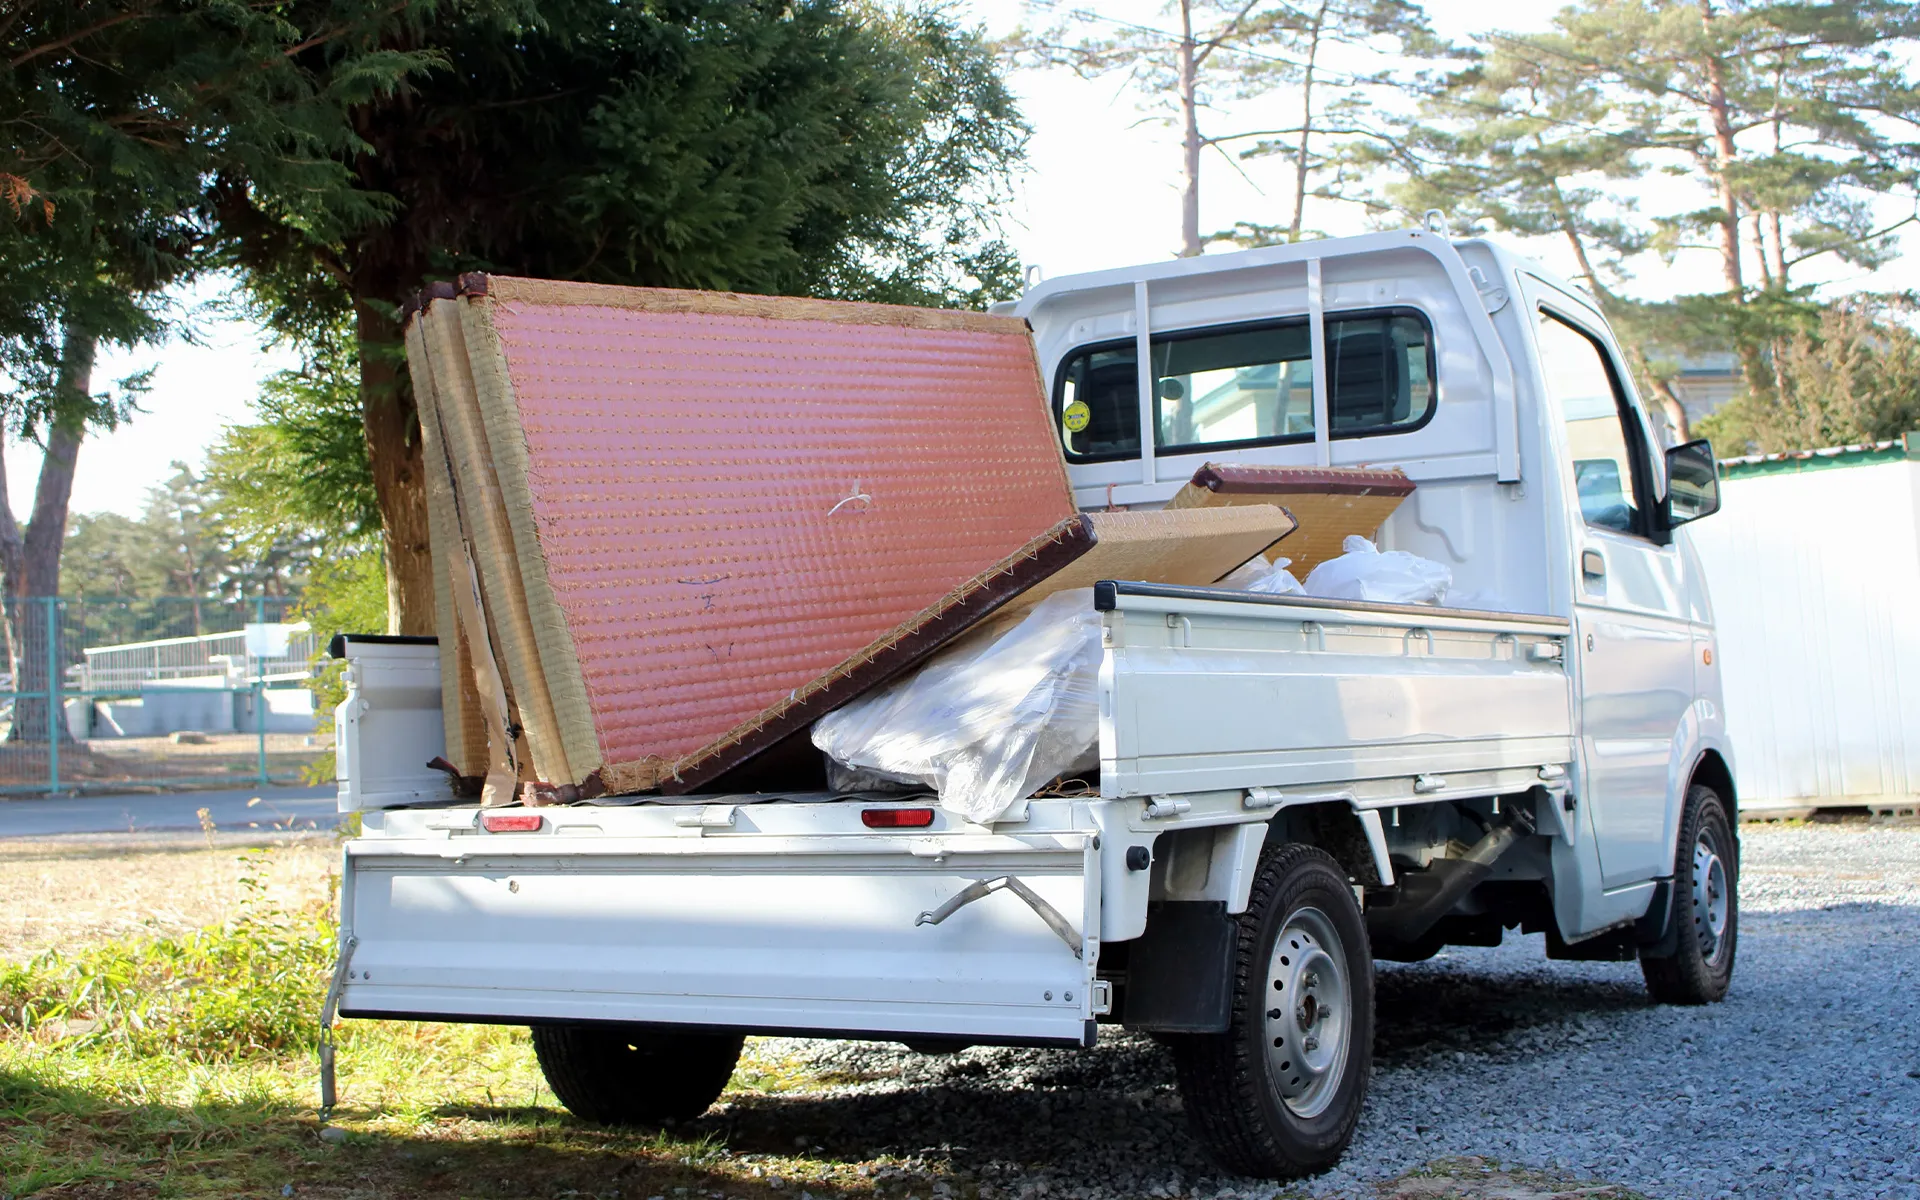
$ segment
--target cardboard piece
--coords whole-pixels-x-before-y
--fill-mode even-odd
[[[1265,503],[1179,510],[1090,512],[1095,540],[1092,549],[1053,575],[1026,590],[1006,606],[1009,612],[1024,612],[1049,594],[1109,579],[1198,586],[1209,585],[1287,537],[1296,528],[1294,518],[1283,508]]]
[[[1292,574],[1302,579],[1319,563],[1341,555],[1343,538],[1354,533],[1374,539],[1380,526],[1416,487],[1401,471],[1358,468],[1293,467],[1207,463],[1169,502],[1169,511],[1200,510],[1252,505],[1281,505],[1291,514],[1298,526],[1279,553],[1292,560]]]
[[[451,623],[470,669],[447,713],[463,774],[476,766],[471,736],[477,710],[490,777],[506,770],[562,798],[648,790],[689,791],[918,660],[1092,546],[1092,523],[1074,510],[1025,323],[978,313],[471,276],[428,292],[406,332],[424,425],[431,415],[429,501],[442,629]]]

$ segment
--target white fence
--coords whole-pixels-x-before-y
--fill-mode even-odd
[[[85,662],[73,668],[75,690],[90,692],[139,692],[143,686],[174,684],[184,687],[245,687],[264,680],[267,684],[306,680],[311,674],[310,660],[318,649],[317,639],[306,622],[283,625],[254,625],[251,629],[83,649]],[[251,638],[253,651],[266,649],[269,653],[249,653]]]

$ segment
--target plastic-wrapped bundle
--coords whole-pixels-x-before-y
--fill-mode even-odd
[[[813,743],[839,765],[920,782],[937,791],[941,807],[975,822],[989,822],[1063,772],[1088,769],[1097,761],[1098,707],[1096,691],[1101,655],[1101,622],[1088,588],[1050,595],[1008,631],[965,638],[912,674],[818,719],[812,730]]]
[[[1451,570],[1442,564],[1404,551],[1382,552],[1367,538],[1355,535],[1344,538],[1344,554],[1314,567],[1304,584],[1307,595],[1315,597],[1409,604],[1438,604],[1451,586]]]

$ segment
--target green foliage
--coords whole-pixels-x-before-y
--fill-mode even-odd
[[[1740,360],[1754,437],[1817,436],[1816,429],[1862,429],[1859,402],[1838,399],[1884,386],[1872,372],[1853,371],[1847,387],[1806,387],[1791,398],[1772,394],[1811,364],[1811,347],[1840,344],[1820,334],[1819,304],[1793,278],[1806,262],[1825,256],[1860,268],[1884,264],[1895,251],[1896,232],[1914,222],[1920,149],[1911,119],[1920,99],[1910,63],[1920,36],[1920,10],[1909,4],[1808,5],[1788,0],[1735,4],[1674,0],[1582,0],[1559,11],[1544,34],[1480,36],[1462,70],[1427,84],[1420,109],[1391,138],[1353,151],[1356,166],[1388,177],[1381,208],[1413,216],[1431,207],[1446,211],[1457,225],[1560,240],[1628,346],[1630,363],[1644,387],[1677,413],[1673,384],[1681,360],[1701,350],[1734,350]],[[1667,259],[1696,249],[1715,253],[1724,285],[1715,295],[1634,300],[1630,260],[1651,250]],[[1699,194],[1670,212],[1642,212],[1636,201],[1648,181],[1664,175],[1694,180]],[[1779,413],[1834,402],[1847,409],[1828,418],[1775,419]],[[1898,404],[1890,394],[1867,406]]]
[[[280,371],[266,380],[254,404],[259,423],[229,427],[208,453],[207,482],[222,498],[222,515],[238,544],[254,555],[268,556],[315,543],[336,551],[366,545],[377,536],[380,523],[362,417],[357,356],[348,330],[339,327],[309,342],[311,350],[298,370]]]
[[[475,268],[598,282],[947,302],[1014,287],[1010,256],[996,235],[994,211],[1026,135],[988,49],[937,5],[865,6],[834,0],[692,0],[667,6],[572,0],[539,5],[481,1],[435,8],[413,42],[448,65],[355,112],[371,152],[348,158],[366,187],[394,198],[395,218],[323,237],[240,195],[220,211],[264,316],[296,341],[355,313],[365,354],[384,354],[383,369],[399,365],[390,332],[369,340],[368,318],[390,319],[398,303],[428,279]]]
[[[235,603],[258,596],[277,598],[298,595],[317,552],[315,540],[296,529],[276,531],[270,538],[237,536],[222,478],[199,476],[185,464],[175,461],[173,474],[160,486],[150,489],[145,513],[137,520],[110,513],[76,515],[71,519],[62,552],[63,592],[74,596],[150,600],[175,597],[191,602]]]
[[[55,385],[68,336],[129,344],[158,337],[173,323],[161,291],[204,265],[210,245],[209,193],[242,191],[313,230],[378,220],[388,201],[359,187],[341,158],[364,148],[348,121],[348,105],[382,93],[431,60],[418,54],[354,47],[369,34],[397,25],[396,9],[380,0],[329,0],[312,6],[309,25],[291,19],[297,6],[211,0],[17,0],[0,23],[0,274],[0,414],[12,426],[34,428],[55,417],[110,425],[126,414],[126,396],[67,394]]]
[[[334,942],[331,914],[323,909],[289,913],[272,901],[259,874],[263,863],[257,851],[242,857],[243,900],[232,921],[181,937],[111,943],[73,953],[49,952],[28,962],[0,968],[0,1025],[26,1036],[43,1030],[64,1036],[74,1047],[115,1046],[137,1055],[216,1061],[279,1052],[313,1044],[318,1035],[318,1007],[333,960]]]
[[[1721,454],[1766,453],[1890,440],[1920,428],[1920,338],[1910,325],[1919,307],[1912,298],[1860,295],[1822,309],[1768,345],[1777,374],[1775,386],[1763,392],[1746,392],[1700,422],[1697,432],[1712,439]]]

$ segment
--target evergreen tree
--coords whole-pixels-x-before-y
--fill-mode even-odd
[[[1169,28],[1133,23],[1081,8],[1044,31],[1018,30],[1006,43],[1016,62],[1068,68],[1088,79],[1125,70],[1145,109],[1175,126],[1181,135],[1182,202],[1180,255],[1197,256],[1211,240],[1231,240],[1246,246],[1301,239],[1308,197],[1345,198],[1339,183],[1314,188],[1312,178],[1330,167],[1338,171],[1344,161],[1326,150],[1327,142],[1376,136],[1369,90],[1389,83],[1385,69],[1359,75],[1330,65],[1327,58],[1341,47],[1373,59],[1401,52],[1431,52],[1437,47],[1421,7],[1409,0],[1311,0],[1298,6],[1224,0],[1170,0],[1163,11]],[[1202,235],[1200,217],[1201,165],[1208,149],[1218,151],[1238,170],[1238,159],[1282,156],[1292,167],[1294,189],[1290,221],[1284,226],[1242,221],[1226,232]],[[1298,105],[1274,106],[1298,115],[1293,124],[1219,133],[1209,118],[1219,100],[1263,100],[1281,89],[1298,92]],[[1235,156],[1227,147],[1246,140],[1255,144]],[[1031,9],[1052,10],[1052,4],[1029,4]]]
[[[1435,206],[1497,230],[1562,237],[1633,352],[1636,370],[1676,420],[1683,417],[1670,382],[1681,355],[1706,348],[1735,348],[1747,394],[1765,404],[1781,390],[1785,347],[1819,324],[1819,307],[1793,273],[1809,260],[1828,255],[1857,266],[1877,266],[1895,252],[1895,233],[1915,220],[1920,94],[1907,67],[1920,29],[1920,7],[1876,0],[1844,5],[1706,0],[1586,0],[1561,11],[1546,34],[1480,37],[1470,66],[1431,89],[1419,118],[1373,159],[1404,171],[1410,181],[1387,190],[1387,202],[1406,211]],[[1622,292],[1624,260],[1647,249],[1671,256],[1691,248],[1715,252],[1724,286],[1718,294],[1634,304]],[[1679,213],[1639,214],[1627,191],[1658,173],[1699,179],[1706,204]]]
[[[1768,394],[1742,394],[1700,422],[1700,433],[1712,438],[1723,454],[1767,453],[1892,440],[1920,428],[1920,336],[1912,329],[1917,307],[1910,297],[1856,296],[1831,304],[1784,339],[1771,351],[1778,385]]]
[[[24,528],[11,513],[0,463],[0,570],[7,599],[7,637],[18,687],[44,691],[47,656],[16,623],[22,598],[56,595],[75,466],[87,430],[126,418],[141,380],[126,381],[118,391],[97,388],[92,370],[99,344],[129,345],[161,337],[172,323],[162,293],[206,264],[211,232],[205,199],[210,180],[243,181],[250,194],[314,228],[373,219],[380,207],[334,159],[357,139],[346,119],[348,103],[376,94],[425,60],[387,52],[352,54],[343,48],[350,37],[393,23],[397,9],[381,0],[328,0],[304,29],[286,20],[287,5],[232,4],[231,0],[14,0],[0,14],[0,275],[0,430],[39,442],[45,450],[32,511]],[[44,702],[17,705],[12,738],[44,738],[49,728]]]
[[[366,146],[339,159],[366,189],[392,198],[392,217],[324,235],[235,188],[222,195],[218,220],[272,325],[297,340],[351,320],[357,345],[359,397],[389,571],[391,627],[404,632],[429,632],[434,618],[419,436],[399,340],[398,305],[428,280],[479,269],[567,279],[935,303],[975,303],[1016,287],[1017,263],[993,234],[992,212],[1025,135],[987,49],[934,6],[889,10],[837,0],[690,0],[647,6],[612,0],[469,0],[441,5],[424,24],[378,44],[435,56],[443,65],[395,95],[356,107],[352,118]]]

